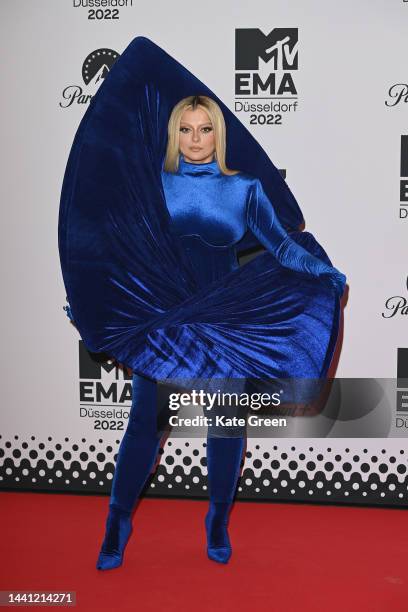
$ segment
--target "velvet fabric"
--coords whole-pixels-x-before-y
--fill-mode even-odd
[[[159,423],[165,424],[167,418],[162,418],[156,382],[134,373],[132,380],[132,404],[128,424],[120,445],[111,490],[109,508],[104,539],[98,557],[96,567],[101,570],[114,569],[122,564],[125,547],[132,532],[131,514],[155,463],[163,432]],[[240,427],[232,428],[220,433],[209,428],[207,440],[207,463],[210,505],[205,520],[207,540],[207,554],[210,559],[223,563],[227,563],[232,553],[227,527],[229,514],[236,491],[245,441],[244,433]],[[217,413],[223,413],[222,406]],[[168,408],[164,404],[163,411]]]
[[[184,156],[179,154],[178,171],[174,173],[162,171],[162,180],[167,208],[171,217],[174,230],[183,244],[190,260],[196,284],[200,287],[220,278],[230,271],[238,268],[237,247],[249,228],[259,241],[276,259],[283,267],[313,275],[317,277],[325,274],[339,277],[341,273],[324,261],[314,256],[289,236],[280,223],[272,205],[265,193],[259,179],[242,172],[231,176],[223,175],[216,160],[205,163],[192,163],[185,161]]]
[[[145,37],[136,37],[116,62],[89,105],[75,136],[64,178],[59,217],[59,246],[62,271],[71,315],[88,350],[107,353],[136,372],[155,380],[173,378],[318,378],[326,375],[333,353],[339,326],[339,297],[346,278],[332,266],[330,259],[311,233],[294,230],[303,219],[298,204],[283,178],[257,142],[215,94],[163,50]],[[196,169],[181,163],[179,176],[168,177],[163,171],[167,125],[171,109],[182,97],[194,94],[210,95],[223,109],[227,127],[227,166],[242,171],[237,177],[221,177],[216,163]],[[236,253],[259,242],[268,250],[240,268],[236,262]]]
[[[207,462],[210,504],[205,519],[205,523],[207,539],[207,554],[210,559],[222,563],[227,563],[231,556],[232,552],[228,531],[229,514],[233,503],[238,481],[245,441],[245,437],[230,437],[226,438],[211,437],[207,438]]]
[[[132,405],[126,430],[121,441],[117,458],[114,477],[112,482],[110,503],[124,511],[131,511],[144,486],[156,460],[162,434],[157,425],[157,382],[134,374],[132,381]]]
[[[230,509],[232,504],[216,502],[211,501],[208,512],[205,518],[205,523],[207,539],[207,554],[210,559],[222,563],[227,563],[231,557],[232,549],[228,532],[228,521]]]
[[[124,550],[126,545],[132,533],[132,526],[130,512],[125,512],[111,503],[106,523],[105,536],[98,557],[96,567],[101,570],[113,569],[122,565]]]

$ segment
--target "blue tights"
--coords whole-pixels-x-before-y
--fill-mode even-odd
[[[121,565],[126,544],[132,532],[131,515],[136,503],[156,461],[158,451],[164,431],[158,427],[157,412],[157,383],[134,373],[132,384],[133,396],[128,425],[120,445],[112,484],[105,536],[97,562],[97,569],[111,569]],[[207,539],[207,554],[210,559],[222,563],[227,563],[231,555],[232,551],[227,529],[229,512],[232,505],[238,480],[245,439],[242,429],[237,428],[227,437],[214,437],[213,432],[209,430],[207,438],[207,462],[210,504],[205,520]]]

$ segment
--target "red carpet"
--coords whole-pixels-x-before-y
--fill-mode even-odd
[[[133,533],[121,568],[105,572],[96,570],[95,565],[103,534],[109,499],[105,497],[2,492],[0,496],[1,544],[0,590],[76,591],[78,610],[141,610],[232,611],[244,609],[273,612],[406,612],[408,608],[408,512],[404,509],[370,508],[293,504],[236,502],[229,521],[233,555],[227,566],[206,559],[204,517],[207,506],[206,501],[149,499],[142,500],[133,518]]]

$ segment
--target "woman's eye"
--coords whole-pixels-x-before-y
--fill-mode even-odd
[[[202,128],[202,130],[204,133],[208,133],[212,131],[213,128],[211,127],[206,127]],[[181,127],[180,128],[180,132],[181,132],[185,133],[189,131],[189,128],[183,126]]]

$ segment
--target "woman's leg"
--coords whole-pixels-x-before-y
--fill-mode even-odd
[[[163,431],[157,431],[157,387],[156,382],[144,377],[134,374],[132,382],[132,405],[127,428],[120,444],[111,491],[109,507],[109,513],[106,523],[106,532],[97,563],[97,569],[111,569],[119,566],[122,562],[124,549],[132,531],[131,522],[131,513],[148,478],[156,459]]]
[[[229,406],[216,404],[209,415],[213,420],[213,425],[208,428],[207,441],[207,463],[209,487],[209,509],[205,519],[205,524],[207,536],[207,554],[210,559],[222,563],[227,563],[232,554],[232,550],[227,528],[229,515],[233,502],[239,476],[243,451],[246,439],[246,425],[235,425],[224,428],[215,426],[215,418],[221,415],[246,419],[246,410],[236,406]],[[243,385],[238,385],[242,392]],[[237,385],[233,385],[235,390]]]

